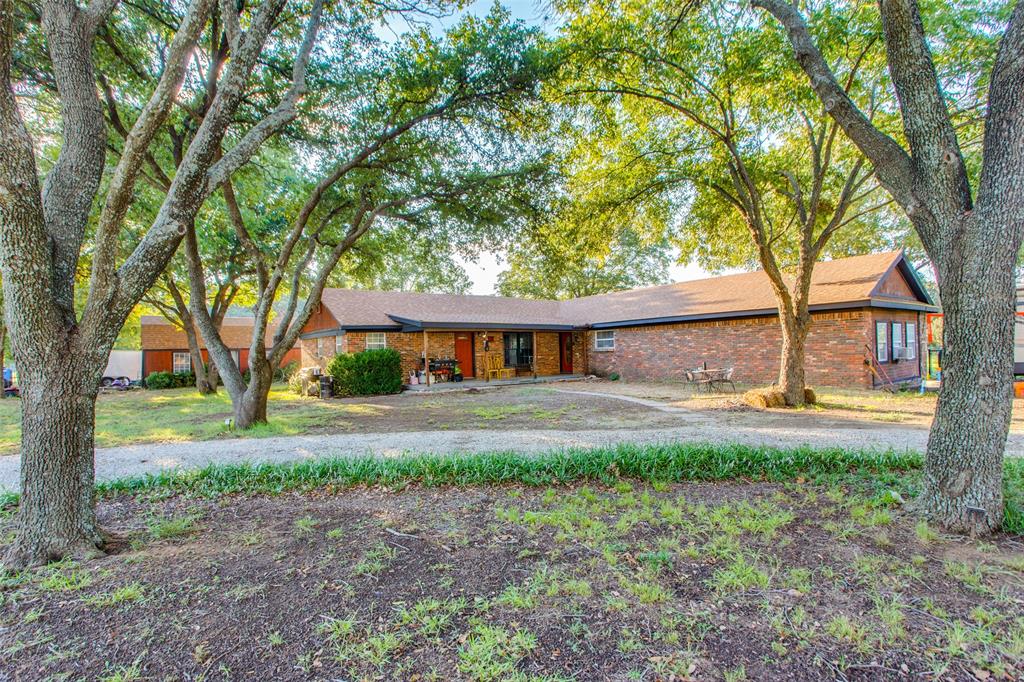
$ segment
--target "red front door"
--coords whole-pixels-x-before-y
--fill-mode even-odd
[[[572,358],[573,354],[572,341],[572,332],[560,332],[559,336],[560,346],[560,364],[562,373],[571,374],[573,371],[573,365]]]
[[[455,356],[464,377],[470,378],[475,375],[473,341],[473,332],[455,332]]]

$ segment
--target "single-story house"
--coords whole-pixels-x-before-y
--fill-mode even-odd
[[[193,370],[185,331],[162,316],[144,315],[141,319],[142,368],[144,377],[156,372],[186,373]],[[244,370],[248,367],[248,358],[254,323],[252,316],[229,316],[224,318],[221,327],[221,336],[226,345],[231,349],[236,364]],[[286,366],[289,362],[301,360],[299,348],[291,348],[285,356],[281,364]],[[208,362],[208,352],[201,336],[197,331],[201,352],[204,362]]]
[[[680,379],[694,367],[733,367],[736,381],[765,384],[777,379],[782,344],[777,306],[765,272],[759,271],[561,301],[487,296],[325,289],[319,310],[303,329],[300,339],[303,366],[324,365],[337,353],[389,347],[399,351],[405,376],[423,368],[423,358],[456,358],[467,378],[483,379],[494,357],[518,374],[555,375],[616,373],[627,379]],[[815,269],[809,298],[813,321],[806,347],[807,380],[810,384],[866,387],[921,380],[924,315],[937,310],[909,261],[897,251],[820,262]]]

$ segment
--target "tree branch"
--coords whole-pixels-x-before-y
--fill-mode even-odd
[[[222,156],[220,160],[212,165],[207,174],[208,187],[212,190],[219,186],[236,170],[246,163],[264,142],[279,131],[297,115],[297,104],[307,90],[305,77],[311,53],[319,28],[323,4],[323,0],[315,0],[306,28],[303,41],[293,66],[291,86],[274,110],[247,132],[239,142]],[[221,0],[222,6],[231,0]]]
[[[839,124],[845,132],[872,164],[880,181],[910,216],[923,208],[912,195],[913,165],[910,156],[894,139],[877,129],[849,97],[815,45],[804,20],[793,5],[784,0],[752,0],[752,5],[766,10],[778,20],[786,30],[798,62],[810,80],[812,87],[823,103],[826,110]]]

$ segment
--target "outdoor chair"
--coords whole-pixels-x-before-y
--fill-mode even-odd
[[[733,374],[734,368],[730,367],[723,370],[711,379],[710,383],[712,387],[716,386],[720,389],[723,389],[726,383],[730,386],[733,393],[737,393],[736,388],[732,378]]]
[[[487,361],[487,379],[494,377],[500,379],[510,379],[513,377],[514,369],[505,367],[504,362],[502,357],[498,355],[490,355]]]

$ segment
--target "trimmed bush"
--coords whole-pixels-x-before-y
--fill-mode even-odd
[[[396,350],[388,348],[336,355],[328,365],[327,371],[333,379],[335,394],[339,396],[391,394],[400,392],[402,387],[401,357]]]
[[[156,390],[187,387],[195,385],[195,376],[193,372],[183,373],[159,372],[153,372],[145,378],[145,388]]]

